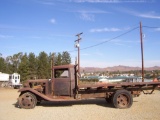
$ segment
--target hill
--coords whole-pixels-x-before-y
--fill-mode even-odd
[[[141,68],[139,67],[133,67],[120,65],[118,66],[108,67],[104,68],[94,67],[81,67],[81,72],[85,71],[86,72],[96,72],[99,71],[97,72],[110,71],[126,71],[137,70],[141,70]],[[144,69],[148,71],[156,70],[160,70],[160,66],[155,66],[153,67],[145,67]]]

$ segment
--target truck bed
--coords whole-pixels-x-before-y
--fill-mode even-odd
[[[124,89],[129,88],[147,88],[160,86],[160,82],[122,82],[118,83],[102,83],[88,84],[84,84],[78,85],[78,89],[80,90],[87,89],[103,89],[101,88],[105,89],[118,88],[126,88]]]

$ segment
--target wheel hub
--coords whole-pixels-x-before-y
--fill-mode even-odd
[[[117,99],[117,103],[120,105],[118,106],[125,107],[128,105],[128,101],[127,96],[126,96],[122,94],[118,96]]]

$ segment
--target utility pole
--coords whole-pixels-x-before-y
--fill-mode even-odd
[[[84,34],[82,33],[84,32],[80,33],[76,35],[78,38],[79,39],[75,40],[75,47],[78,48],[78,73],[80,77],[80,47],[79,43],[81,39],[80,36],[80,35]]]
[[[144,64],[143,51],[143,38],[142,27],[142,23],[140,21],[140,36],[141,48],[141,52],[142,66],[142,82],[144,82]]]
[[[51,57],[51,80],[53,77],[53,72],[54,60],[54,54],[52,54]]]

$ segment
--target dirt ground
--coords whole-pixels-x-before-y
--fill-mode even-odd
[[[113,108],[111,104],[109,104],[103,99],[93,99],[80,101],[64,102],[42,102],[42,104],[38,106],[37,106],[33,109],[22,109],[18,108],[16,104],[17,100],[19,94],[17,89],[10,89],[0,88],[0,120],[160,120],[160,91],[156,90],[153,95],[145,95],[143,94],[138,97],[133,99],[133,104],[131,108],[127,109],[119,109]]]

